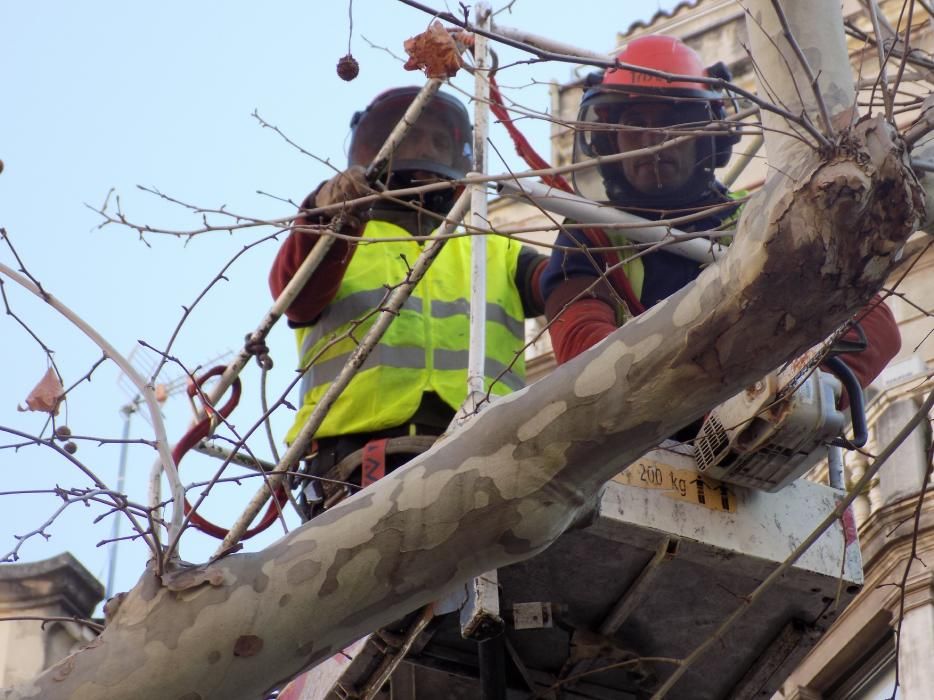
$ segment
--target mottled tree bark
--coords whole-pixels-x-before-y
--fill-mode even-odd
[[[252,698],[359,637],[446,593],[472,576],[530,557],[548,546],[592,505],[603,483],[665,437],[780,364],[824,338],[871,299],[896,261],[896,253],[923,217],[923,193],[907,163],[907,154],[894,130],[880,119],[867,119],[840,136],[833,151],[820,153],[793,138],[782,146],[783,176],[773,177],[745,209],[736,239],[724,261],[706,270],[696,282],[619,330],[605,341],[527,389],[497,402],[466,426],[406,466],[260,552],[228,556],[204,568],[185,570],[163,581],[148,572],[126,597],[98,640],[28,684],[6,692],[4,697],[82,700]],[[842,54],[816,56],[813,68],[827,73],[847,57]]]

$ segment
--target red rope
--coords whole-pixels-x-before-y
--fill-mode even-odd
[[[514,123],[504,105],[500,91],[494,77],[490,75],[490,109],[505,127],[515,146],[517,154],[534,170],[550,169],[551,165],[539,155]],[[617,250],[606,250],[601,253],[608,268],[614,268],[606,274],[611,284],[626,304],[632,314],[637,315],[644,312],[645,308],[641,303],[621,265],[621,259]],[[589,243],[595,247],[610,248],[612,244],[603,228],[588,227],[581,230]],[[542,176],[542,181],[549,186],[562,191],[572,193],[573,189],[564,177],[559,174]]]
[[[172,455],[177,467],[186,453],[211,433],[211,417],[215,413],[226,419],[239,402],[241,391],[241,383],[239,377],[233,382],[231,397],[224,406],[216,410],[206,406],[206,417],[190,428],[174,448]],[[280,485],[277,489],[273,501],[256,527],[246,530],[240,539],[245,540],[267,529],[276,519],[280,509],[288,500],[287,491]],[[184,513],[189,516],[190,523],[199,530],[213,537],[223,540],[229,534],[229,530],[211,522],[192,510],[192,507],[186,497],[184,501]],[[226,368],[222,365],[213,368],[188,385],[188,394],[192,397],[201,393],[201,387],[207,379],[223,374]]]

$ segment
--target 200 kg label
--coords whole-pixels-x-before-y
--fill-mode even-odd
[[[666,496],[715,510],[727,512],[736,512],[736,497],[726,485],[705,477],[695,471],[688,469],[679,469],[653,461],[642,461],[634,464],[615,478],[617,482],[637,487],[664,490]]]
[[[636,464],[640,470],[640,474],[639,479],[646,484],[655,487],[668,487],[677,491],[683,496],[687,495],[687,487],[688,483],[686,479],[676,476],[675,472],[671,470],[663,470],[658,466],[643,464]],[[668,483],[665,482],[666,471],[668,478]]]

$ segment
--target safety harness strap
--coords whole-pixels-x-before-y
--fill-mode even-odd
[[[386,473],[386,449],[389,438],[382,438],[369,441],[364,446],[363,451],[361,469],[361,487],[366,487],[384,477]]]

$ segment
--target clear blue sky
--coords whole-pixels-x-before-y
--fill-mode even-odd
[[[403,40],[425,29],[431,17],[392,0],[355,0],[352,51],[362,65],[359,78],[348,84],[335,76],[335,62],[347,52],[348,2],[129,2],[51,0],[0,4],[0,160],[0,220],[30,273],[99,331],[120,351],[129,355],[140,339],[164,349],[183,312],[236,253],[275,229],[209,233],[189,240],[156,235],[141,237],[126,227],[96,228],[102,219],[85,205],[99,206],[113,187],[126,216],[134,222],[186,231],[200,226],[200,218],[136,189],[143,184],[190,203],[266,219],[288,216],[294,208],[276,198],[298,201],[330,172],[326,166],[298,152],[250,116],[254,109],[309,151],[342,167],[349,117],[385,88],[423,82],[423,76],[402,70]],[[248,250],[194,309],[171,352],[190,367],[237,348],[271,306],[265,277],[278,243],[271,241]],[[639,2],[519,0],[497,21],[577,46],[608,52],[617,32],[675,2]],[[0,314],[0,426],[34,434],[43,428],[44,414],[16,412],[48,365],[41,347],[11,316]],[[3,282],[11,309],[52,350],[68,385],[84,376],[102,353],[63,318],[7,280]],[[74,392],[60,418],[76,435],[119,438],[124,423],[119,410],[131,397],[118,383],[118,369],[107,362]],[[102,509],[73,506],[47,530],[52,539],[32,538],[19,552],[25,562],[70,550],[102,581],[106,573],[106,549],[94,546],[110,534],[111,519],[93,524]],[[34,446],[0,452],[3,491],[89,485],[86,478],[54,452]],[[53,496],[0,496],[0,556],[15,547],[15,536],[38,528],[59,504]],[[281,323],[269,339],[276,365],[271,378],[273,396],[291,380],[296,357],[290,331]],[[114,485],[120,448],[80,439],[77,455],[101,478]],[[571,78],[572,67],[565,63],[514,67],[499,76],[504,87]],[[218,490],[207,504],[206,513],[228,525],[255,490],[255,483]],[[154,451],[137,446],[130,449],[127,490],[131,499],[144,502]],[[120,547],[117,591],[134,585],[147,551],[138,543]],[[246,396],[233,421],[244,430],[258,417],[258,373],[253,366],[244,375]],[[164,405],[171,439],[179,439],[191,415],[182,395]],[[194,532],[183,540],[182,556],[196,562],[210,555],[216,542]],[[184,482],[206,479],[217,463],[191,455],[181,464]],[[547,87],[538,84],[509,94],[535,110],[548,110]],[[548,156],[547,125],[522,122],[530,141]],[[153,431],[140,416],[132,417],[130,436],[150,440]],[[250,443],[262,457],[271,454],[267,441],[259,434]],[[514,151],[499,129],[491,137],[503,154]],[[279,440],[291,419],[281,411],[273,427]],[[9,248],[0,244],[0,263],[17,267]],[[269,536],[246,545],[254,549],[282,533],[275,527]],[[523,57],[499,48],[503,62]],[[19,440],[0,430],[2,446]],[[178,377],[180,369],[169,366],[162,378]],[[465,75],[455,82],[468,90],[473,80]],[[491,170],[502,170],[491,153]]]

